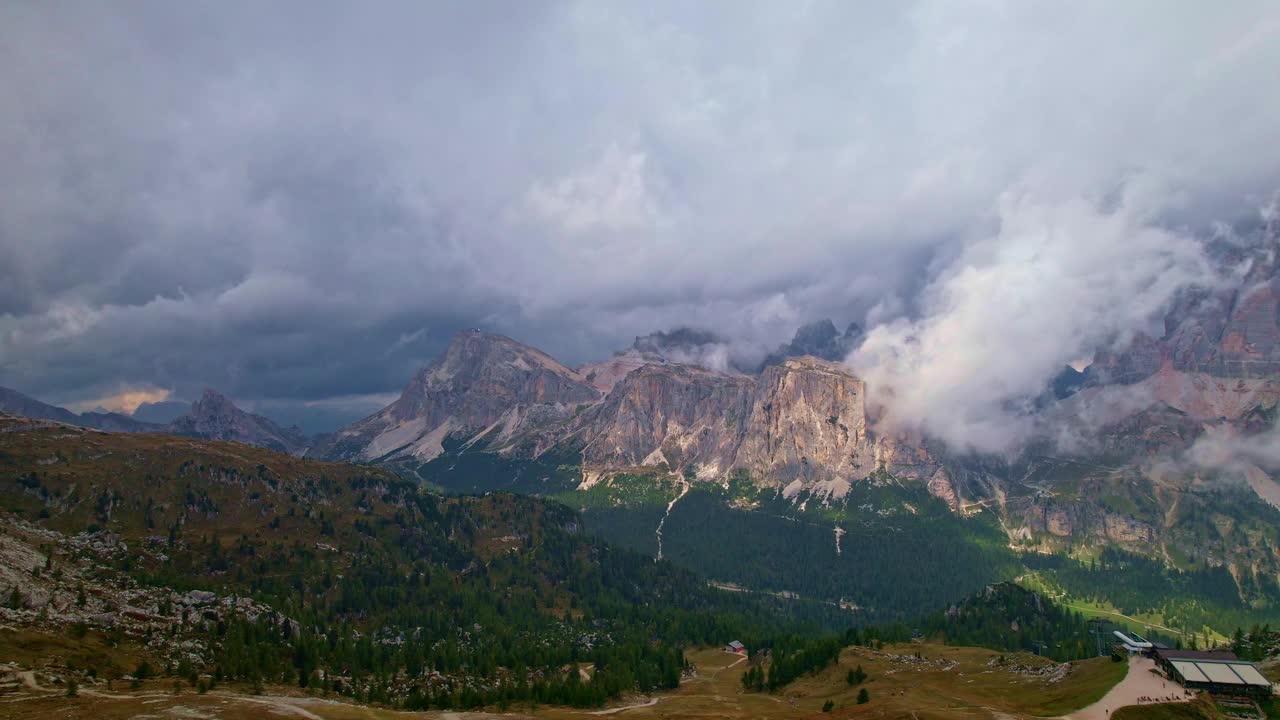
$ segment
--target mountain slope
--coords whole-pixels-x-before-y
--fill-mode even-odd
[[[86,644],[119,632],[116,641],[157,668],[183,668],[178,674],[216,671],[220,679],[285,683],[343,693],[364,701],[400,703],[410,709],[471,707],[505,700],[594,705],[621,693],[675,686],[681,676],[683,643],[722,644],[726,637],[759,638],[771,632],[815,626],[786,619],[802,612],[817,623],[830,623],[845,613],[824,606],[719,592],[684,570],[582,536],[579,516],[563,506],[507,494],[447,499],[422,492],[418,485],[376,468],[316,462],[234,443],[149,435],[102,433],[53,422],[4,416],[0,426],[0,583],[10,606],[0,610],[7,626],[65,638],[71,626],[83,626]],[[12,658],[17,640],[0,628],[0,653]],[[94,661],[103,675],[117,678],[131,668]],[[579,682],[578,662],[594,667],[589,680]]]
[[[72,424],[79,424],[80,419],[79,415],[63,408],[46,404],[12,389],[0,387],[0,410],[11,415],[16,415],[40,419],[45,419]]]
[[[66,409],[41,402],[12,389],[0,387],[0,411],[13,415],[50,420],[96,429],[118,432],[160,432],[164,426],[138,421],[128,416],[117,413],[95,411],[77,414]]]

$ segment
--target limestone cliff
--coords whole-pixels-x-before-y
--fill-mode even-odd
[[[583,443],[583,463],[594,472],[637,467],[663,468],[704,479],[721,479],[745,470],[757,483],[808,488],[837,497],[846,493],[850,484],[883,467],[898,475],[922,480],[931,476],[941,467],[919,443],[900,438],[879,438],[872,432],[867,414],[864,383],[842,365],[812,357],[789,358],[755,376],[719,373],[682,365],[646,365],[626,375],[600,404],[582,415],[573,432]],[[955,495],[954,486],[935,483],[940,492]]]

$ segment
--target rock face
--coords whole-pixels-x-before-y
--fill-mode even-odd
[[[871,430],[865,402],[865,384],[840,364],[813,357],[797,357],[769,366],[759,375],[720,373],[685,365],[645,365],[618,382],[602,402],[580,416],[573,426],[572,436],[582,442],[584,465],[595,471],[640,467],[661,467],[706,479],[720,479],[745,470],[759,483],[788,486],[799,480],[800,486],[842,496],[851,480],[861,479],[882,467],[900,476],[927,481],[941,467],[920,442],[904,438],[877,437]],[[955,498],[955,488],[944,475],[934,486]]]
[[[584,443],[584,464],[606,468],[667,465],[672,471],[701,465],[708,473],[713,466],[718,469],[734,455],[740,431],[739,425],[748,419],[753,383],[750,377],[716,373],[692,366],[651,364],[633,371],[616,384],[603,401],[583,415],[578,424],[578,435]]]
[[[397,401],[377,413],[343,429],[317,446],[310,454],[324,459],[366,461],[411,458],[427,461],[441,454],[446,437],[457,436],[502,443],[531,428],[546,426],[566,419],[581,406],[598,402],[601,393],[586,378],[542,352],[502,336],[471,330],[458,334],[443,355],[412,378]]]
[[[1074,537],[1078,538],[1089,537],[1138,550],[1146,550],[1145,545],[1156,539],[1155,527],[1136,518],[1083,505],[1049,506],[1036,504],[1028,507],[1022,514],[1021,519],[1027,527],[1060,538]]]
[[[297,427],[283,428],[267,418],[246,412],[237,407],[229,399],[213,390],[205,390],[201,398],[193,403],[188,414],[177,419],[168,426],[166,431],[174,434],[207,439],[235,441],[297,455],[305,452],[309,444],[309,438]]]

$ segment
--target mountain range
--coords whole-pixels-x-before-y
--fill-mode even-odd
[[[188,410],[167,423],[146,422],[120,413],[100,411],[76,413],[64,408],[44,403],[12,389],[0,387],[0,413],[55,421],[71,425],[110,432],[169,434],[208,439],[233,441],[297,455],[305,453],[311,441],[298,427],[283,428],[268,418],[243,411],[227,398],[214,390],[205,390],[201,397],[190,405]]]
[[[1279,486],[1272,477],[1280,462],[1268,443],[1280,395],[1280,230],[1274,221],[1263,229],[1265,243],[1213,247],[1228,283],[1183,293],[1164,319],[1162,336],[1138,335],[1123,351],[1100,353],[1083,373],[1066,367],[1035,402],[1036,437],[1015,455],[990,457],[952,448],[919,433],[883,429],[864,380],[841,362],[862,337],[856,324],[841,332],[829,319],[805,326],[757,367],[741,368],[728,361],[725,340],[710,332],[686,329],[643,336],[610,358],[574,368],[509,337],[472,329],[457,333],[443,354],[414,375],[391,405],[334,433],[313,437],[242,410],[212,390],[169,424],[149,424],[111,413],[73,414],[7,390],[0,394],[0,410],[110,431],[166,433],[247,443],[319,460],[379,465],[415,480],[458,492],[503,489],[551,495],[584,511],[586,522],[607,537],[650,553],[683,552],[693,569],[734,582],[750,575],[758,586],[791,592],[798,581],[780,560],[762,577],[689,545],[697,529],[683,518],[684,507],[699,507],[704,516],[729,512],[734,522],[757,523],[761,516],[740,517],[756,508],[808,519],[835,538],[828,552],[841,555],[841,535],[879,518],[917,515],[953,526],[957,540],[1085,562],[1108,548],[1159,563],[1152,573],[1226,572],[1236,596],[1214,595],[1223,610],[1253,608],[1280,613]],[[1065,593],[1078,565],[1039,569]]]

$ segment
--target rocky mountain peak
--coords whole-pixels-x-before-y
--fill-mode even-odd
[[[310,443],[305,434],[297,427],[283,428],[266,417],[249,413],[239,408],[227,397],[212,389],[206,389],[198,400],[193,402],[189,413],[174,420],[168,427],[169,431],[177,434],[208,439],[234,441],[295,454],[303,453]]]
[[[574,370],[570,369],[542,351],[504,336],[473,329],[457,333],[443,354],[419,372],[417,378],[425,385],[433,387],[458,386],[474,382],[494,372],[512,371],[523,373],[535,373],[548,372],[576,382],[583,382],[583,378]]]
[[[508,440],[532,424],[568,417],[578,406],[597,402],[602,394],[587,378],[541,351],[504,336],[473,329],[457,334],[443,354],[413,377],[395,402],[381,411],[338,432],[315,449],[317,456],[333,459],[370,459],[406,457],[428,460],[443,452],[443,441],[450,435],[483,436],[490,440]]]
[[[777,364],[790,357],[803,356],[812,356],[831,361],[842,361],[856,346],[862,335],[862,328],[856,323],[851,323],[842,334],[831,319],[824,319],[799,327],[791,341],[780,346],[763,361],[761,368]]]
[[[215,390],[206,388],[199,399],[193,402],[190,413],[193,417],[214,420],[226,417],[232,417],[243,412],[228,398]]]

